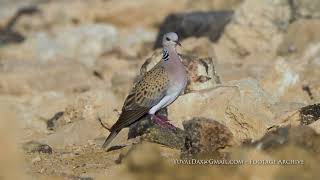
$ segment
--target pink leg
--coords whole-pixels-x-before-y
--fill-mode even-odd
[[[167,117],[162,115],[156,115],[156,116],[164,121],[169,121]]]
[[[165,116],[155,115],[151,115],[152,120],[157,124],[162,127],[172,129],[176,129],[176,127],[170,123],[169,123],[167,118]]]

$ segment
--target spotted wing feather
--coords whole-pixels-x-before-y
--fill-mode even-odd
[[[133,88],[130,93],[127,97],[123,106],[121,115],[116,123],[112,126],[111,131],[118,131],[125,127],[129,126],[138,120],[144,115],[165,96],[167,88],[169,84],[169,79],[164,67],[157,65],[152,69],[145,74],[143,78],[140,79]]]

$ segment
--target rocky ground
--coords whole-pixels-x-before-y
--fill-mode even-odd
[[[71,1],[33,0],[1,0],[0,5],[0,146],[0,179],[61,179],[82,180],[119,178],[124,179],[219,179],[313,179],[319,176],[320,146],[320,85],[319,77],[320,55],[320,3],[316,0],[198,0],[176,0],[174,4],[169,0],[156,1],[142,0],[138,1],[122,0],[75,0]],[[178,129],[172,130],[164,129],[155,125],[146,117],[129,129],[123,129],[108,151],[100,147],[109,132],[101,125],[109,127],[117,120],[123,101],[136,78],[150,69],[161,58],[161,51],[158,47],[157,37],[167,31],[177,31],[182,38],[182,48],[178,48],[189,76],[188,85],[184,94],[163,112]],[[220,165],[201,164],[194,165],[180,164],[175,161],[189,159],[243,160],[244,164]],[[265,160],[269,160],[269,165],[261,165]]]

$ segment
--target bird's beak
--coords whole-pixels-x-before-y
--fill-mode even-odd
[[[177,45],[179,45],[181,48],[181,43],[179,41],[175,41]]]

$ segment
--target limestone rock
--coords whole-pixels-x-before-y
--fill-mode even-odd
[[[295,90],[295,97],[297,99],[291,99],[292,101],[297,102],[304,102],[305,94],[302,89],[303,88],[297,88],[298,85],[299,87],[300,78],[300,74],[291,63],[287,62],[284,58],[279,58],[274,64],[274,68],[270,69],[265,78],[262,82],[262,86],[266,91],[274,96],[274,98],[283,98],[284,100],[283,96],[288,95],[289,90]],[[297,96],[297,92],[298,91],[300,96]]]
[[[215,47],[216,58],[220,61],[229,62],[239,62],[239,59],[255,54],[274,54],[282,40],[282,34],[289,24],[291,16],[291,11],[289,2],[285,0],[265,1],[245,0],[236,10],[233,19],[225,29],[224,33]]]
[[[307,0],[302,1],[298,0],[293,0],[292,2],[292,6],[293,6],[296,18],[302,17],[303,18],[319,18],[320,16],[319,9],[320,11],[320,5],[319,1]]]
[[[311,127],[315,127],[316,130],[317,128],[317,122],[320,118],[319,113],[319,104],[315,104],[306,106],[302,106],[302,104],[297,104],[292,107],[286,110],[282,109],[280,109],[277,117],[276,118],[276,122],[278,122],[279,123],[274,126],[269,128],[269,131],[272,131],[278,128],[283,127],[293,126],[294,127],[301,126],[305,126],[307,125]],[[273,109],[280,107],[278,106],[273,106]]]
[[[311,45],[318,42],[320,39],[320,37],[317,31],[320,27],[320,20],[316,19],[300,19],[289,25],[289,26],[286,33],[285,34],[282,42],[279,47],[278,52],[278,54],[283,55],[289,55],[293,53],[301,54]]]
[[[270,107],[276,102],[271,96],[264,92],[255,80],[251,79],[243,79],[245,80],[234,81],[227,84],[221,84],[228,87],[219,87],[186,94],[178,98],[168,109],[170,119],[174,120],[173,122],[177,127],[181,127],[182,122],[193,117],[203,117],[215,120],[229,128],[235,138],[238,143],[246,139],[256,139],[262,137],[267,130],[267,128],[277,123],[274,119],[275,115]]]
[[[283,101],[291,102],[295,102],[307,104],[312,104],[316,103],[319,99],[320,95],[317,90],[319,89],[320,85],[317,79],[319,75],[319,71],[316,70],[319,68],[319,59],[320,47],[318,43],[308,46],[303,53],[299,55],[297,54],[292,56],[280,57],[276,58],[271,68],[267,71],[266,76],[262,79],[261,84],[264,89],[269,93],[274,95],[275,98],[278,98]]]
[[[118,37],[116,29],[112,25],[100,24],[85,24],[77,26],[64,28],[55,30],[53,33],[39,32],[21,44],[13,46],[8,46],[1,50],[3,58],[11,58],[35,60],[39,63],[43,64],[48,62],[66,60],[76,60],[85,65],[91,67],[95,64],[96,59],[103,53],[109,51],[114,47]],[[12,49],[20,49],[19,53]]]
[[[0,66],[0,93],[4,94],[15,95],[26,95],[36,93],[50,92],[57,91],[67,93],[79,93],[84,92],[90,90],[90,86],[94,85],[97,86],[103,82],[95,77],[90,69],[86,68],[83,64],[75,62],[66,61],[62,62],[53,62],[42,64],[26,60],[9,59],[5,59],[1,61],[2,66]]]
[[[40,61],[51,61],[58,57],[66,59],[75,59],[88,66],[93,66],[95,62],[95,59],[103,53],[112,49],[114,45],[117,40],[117,31],[112,25],[92,24],[87,25],[81,25],[77,27],[67,29],[61,32],[57,32],[56,37],[52,38],[46,34],[40,34],[36,38],[35,45],[39,50],[36,54]],[[44,54],[43,52],[49,52]],[[81,44],[81,46],[78,45]]]

